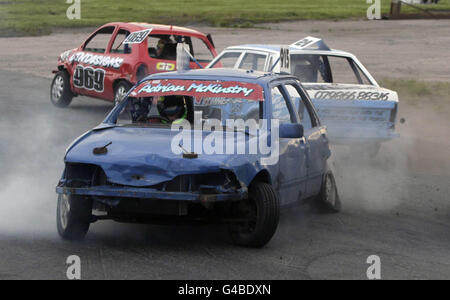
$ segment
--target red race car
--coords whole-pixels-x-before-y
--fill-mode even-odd
[[[109,101],[120,102],[128,90],[141,79],[149,74],[176,70],[176,51],[177,43],[184,43],[188,45],[192,58],[189,66],[194,69],[208,64],[217,54],[211,36],[186,28],[173,26],[142,23],[129,23],[117,22],[103,25],[93,33],[89,37],[80,47],[62,53],[58,59],[58,68],[54,72],[55,76],[52,82],[50,94],[52,103],[59,107],[65,107],[70,104],[74,96],[83,95],[97,98]]]

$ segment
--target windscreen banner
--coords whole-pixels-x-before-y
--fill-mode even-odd
[[[263,101],[263,88],[259,84],[234,81],[219,81],[191,80],[169,79],[167,80],[152,80],[143,82],[132,91],[130,95],[133,97],[148,97],[174,95],[179,95],[190,96],[198,98],[212,97],[235,98],[239,98],[258,101]]]

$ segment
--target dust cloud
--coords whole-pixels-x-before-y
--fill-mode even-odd
[[[370,211],[381,212],[396,211],[396,208],[413,198],[411,185],[415,177],[421,174],[442,175],[449,175],[450,142],[442,138],[447,136],[450,125],[448,118],[434,108],[423,105],[410,105],[400,103],[400,109],[397,120],[406,119],[404,124],[396,123],[396,131],[400,134],[399,138],[383,143],[377,156],[371,157],[357,153],[351,147],[341,146],[332,147],[333,157],[333,164],[335,169],[339,191],[345,209],[358,207]]]
[[[19,122],[4,118],[0,119],[0,139],[2,143],[0,155],[0,164],[3,171],[0,175],[0,180],[2,187],[0,191],[0,234],[5,235],[48,235],[56,233],[55,219],[56,203],[56,195],[54,189],[63,167],[62,158],[64,152],[61,145],[54,142],[56,135],[55,126],[49,122],[48,118],[29,116],[24,120]]]

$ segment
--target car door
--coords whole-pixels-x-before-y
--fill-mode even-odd
[[[307,179],[305,196],[308,197],[318,194],[320,190],[322,180],[322,176],[324,172],[327,160],[331,153],[329,147],[327,132],[326,127],[321,125],[310,99],[306,92],[297,81],[292,81],[285,84],[284,86],[288,94],[294,103],[300,120],[304,128],[304,143],[306,144],[307,154]]]
[[[131,32],[125,28],[119,27],[117,31],[113,34],[112,41],[110,44],[110,48],[108,48],[106,54],[113,59],[121,62],[120,68],[109,68],[106,70],[105,87],[105,97],[109,99],[114,99],[114,88],[119,79],[124,79],[134,84],[135,77],[139,54],[138,51],[141,43],[124,43],[124,42]]]
[[[147,39],[147,43],[149,59],[149,72],[150,74],[163,72],[176,71],[177,44],[182,42],[188,45],[190,55],[195,58],[196,62],[191,58],[189,67],[192,69],[204,68],[210,63],[216,54],[215,50],[204,40],[194,36],[167,34],[150,34]]]
[[[151,33],[147,39],[147,46],[148,50],[149,60],[148,68],[149,74],[164,72],[175,71],[176,69],[176,51],[177,43],[171,34],[155,34]]]
[[[306,148],[301,138],[279,138],[279,155],[277,173],[275,185],[280,197],[281,204],[285,205],[303,198],[306,188],[307,173],[306,164]],[[271,119],[278,119],[280,124],[287,123],[298,123],[298,117],[294,106],[290,101],[288,96],[280,83],[271,86],[271,108],[272,112]],[[273,130],[273,121],[272,123],[272,128]]]
[[[101,28],[91,35],[87,41],[82,45],[83,54],[83,58],[73,62],[72,82],[75,93],[100,98],[105,98],[105,79],[107,70],[110,66],[105,67],[101,64],[110,46],[112,36],[116,28],[115,26],[107,26]],[[112,61],[110,58],[108,61]]]

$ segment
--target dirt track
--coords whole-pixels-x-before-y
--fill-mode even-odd
[[[425,105],[414,107],[400,104],[401,114],[408,122],[397,127],[402,137],[383,146],[378,157],[369,161],[354,161],[342,148],[335,152],[339,186],[344,208],[341,214],[324,216],[316,214],[304,206],[283,214],[280,226],[273,240],[263,249],[244,249],[230,245],[222,228],[212,227],[141,226],[118,224],[110,222],[95,224],[84,243],[65,243],[57,237],[55,227],[56,194],[53,189],[62,170],[64,150],[75,137],[99,123],[112,106],[107,103],[83,97],[75,99],[69,109],[56,109],[48,99],[51,71],[60,52],[77,46],[86,36],[86,32],[73,33],[65,32],[44,37],[0,39],[0,165],[0,180],[3,184],[0,197],[0,279],[37,278],[65,278],[65,258],[75,253],[82,258],[82,278],[201,279],[279,279],[365,278],[367,256],[377,253],[382,259],[382,278],[450,278],[450,200],[450,143],[447,138],[449,127],[448,117]],[[450,21],[412,21],[384,22],[301,22],[267,25],[277,30],[250,29],[246,30],[232,30],[213,28],[198,28],[205,32],[213,32],[219,50],[229,44],[270,41],[289,42],[307,35],[323,36],[334,47],[354,52],[377,78],[398,76],[426,80],[448,80],[449,67],[444,62],[450,61]]]
[[[402,77],[418,79],[448,81],[450,68],[447,63],[450,59],[450,20],[405,20],[403,21],[306,21],[263,25],[262,27],[272,29],[234,29],[203,27],[193,27],[203,32],[212,34],[217,48],[220,51],[227,46],[245,43],[276,43],[285,44],[290,43],[309,35],[321,37],[333,48],[345,50],[354,53],[368,68],[373,75],[379,79],[386,77]],[[46,77],[52,76],[50,71],[54,68],[57,56],[62,52],[79,46],[94,29],[77,29],[40,37],[0,38],[0,69],[14,70]]]

